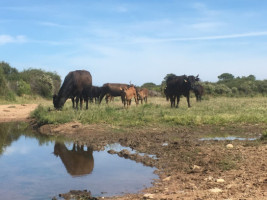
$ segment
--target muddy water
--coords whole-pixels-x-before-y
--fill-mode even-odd
[[[198,139],[202,141],[209,140],[215,140],[222,141],[227,140],[231,141],[236,140],[246,140],[250,141],[260,139],[258,138],[253,137],[255,138],[246,138],[235,136],[228,136],[226,137],[210,137]]]
[[[28,128],[27,124],[15,123],[5,123],[0,125],[0,195],[1,199],[50,199],[60,193],[65,193],[71,190],[89,190],[95,196],[107,196],[120,195],[124,193],[134,193],[139,191],[146,187],[151,186],[151,182],[158,177],[153,172],[155,168],[146,167],[139,163],[119,157],[118,155],[112,155],[107,153],[107,149],[124,149],[118,144],[109,145],[104,151],[95,152],[88,146],[81,146],[68,142],[61,138],[50,138],[39,135]]]

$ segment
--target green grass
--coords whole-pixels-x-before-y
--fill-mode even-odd
[[[179,108],[170,108],[170,103],[163,98],[150,98],[148,104],[145,104],[136,106],[134,102],[132,104],[128,109],[123,108],[122,104],[118,99],[108,105],[104,102],[100,105],[90,104],[88,110],[73,110],[70,101],[66,103],[62,111],[57,111],[53,109],[52,101],[50,105],[41,105],[33,112],[32,116],[41,124],[58,124],[73,121],[78,121],[85,124],[99,124],[103,123],[118,126],[124,126],[131,127],[147,125],[148,126],[155,126],[166,125],[170,126],[183,125],[201,125],[205,124],[214,125],[223,125],[237,123],[247,123],[251,124],[260,123],[267,123],[267,99],[263,97],[247,98],[233,98],[222,97],[218,98],[211,98],[200,103],[196,103],[194,98],[191,99],[192,108],[187,108],[186,99],[182,97]]]
[[[263,140],[267,140],[267,130],[265,130],[265,132],[264,130],[260,139]]]
[[[232,169],[236,169],[237,167],[237,163],[241,160],[239,159],[241,158],[237,159],[233,156],[229,156],[225,158],[218,163],[219,170],[220,168],[223,171],[227,171]]]

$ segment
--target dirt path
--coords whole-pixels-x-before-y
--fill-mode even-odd
[[[25,121],[29,118],[30,114],[38,105],[39,104],[10,104],[6,105],[0,105],[0,122],[4,122],[19,121]]]

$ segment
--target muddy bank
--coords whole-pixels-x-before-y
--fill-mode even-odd
[[[149,166],[153,166],[157,168],[155,173],[159,175],[160,179],[154,181],[153,187],[146,189],[138,194],[127,194],[121,197],[105,197],[105,199],[203,199],[267,199],[267,142],[256,140],[233,140],[235,141],[224,140],[220,141],[216,140],[201,141],[200,138],[215,135],[228,135],[241,136],[245,138],[259,138],[263,130],[267,128],[266,124],[248,125],[234,125],[226,127],[214,126],[185,127],[181,126],[165,128],[146,127],[140,128],[128,128],[116,127],[109,125],[84,125],[74,122],[61,125],[45,125],[39,128],[40,133],[51,135],[63,135],[79,143],[90,145],[96,150],[101,150],[108,144],[119,143],[123,146],[129,147],[141,153],[155,155],[154,160],[150,157],[146,156],[141,157],[128,154],[126,151],[118,152],[111,151],[110,153],[115,153],[127,159],[131,159]],[[72,197],[79,196],[77,192],[62,195],[66,199]]]

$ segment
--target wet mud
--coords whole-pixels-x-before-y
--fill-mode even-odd
[[[125,194],[121,196],[105,197],[105,199],[128,199],[132,200],[139,199],[194,199],[198,200],[205,199],[267,199],[267,142],[263,140],[200,140],[202,138],[227,134],[244,138],[259,138],[262,132],[267,128],[267,124],[245,125],[233,125],[225,127],[217,126],[210,126],[188,127],[181,126],[173,127],[159,127],[125,128],[108,125],[85,125],[73,122],[61,125],[45,125],[38,128],[41,133],[49,135],[64,136],[80,144],[91,144],[93,150],[100,150],[109,144],[119,143],[121,146],[129,147],[139,153],[134,153],[130,152],[125,149],[118,151],[111,149],[108,153],[113,154],[142,163],[147,166],[152,166],[157,168],[154,173],[158,175],[160,179],[154,180],[152,187],[148,188],[137,194]],[[80,195],[84,194],[84,191],[72,191],[55,198],[74,199],[83,199]],[[102,199],[100,197],[89,197],[84,199]]]

